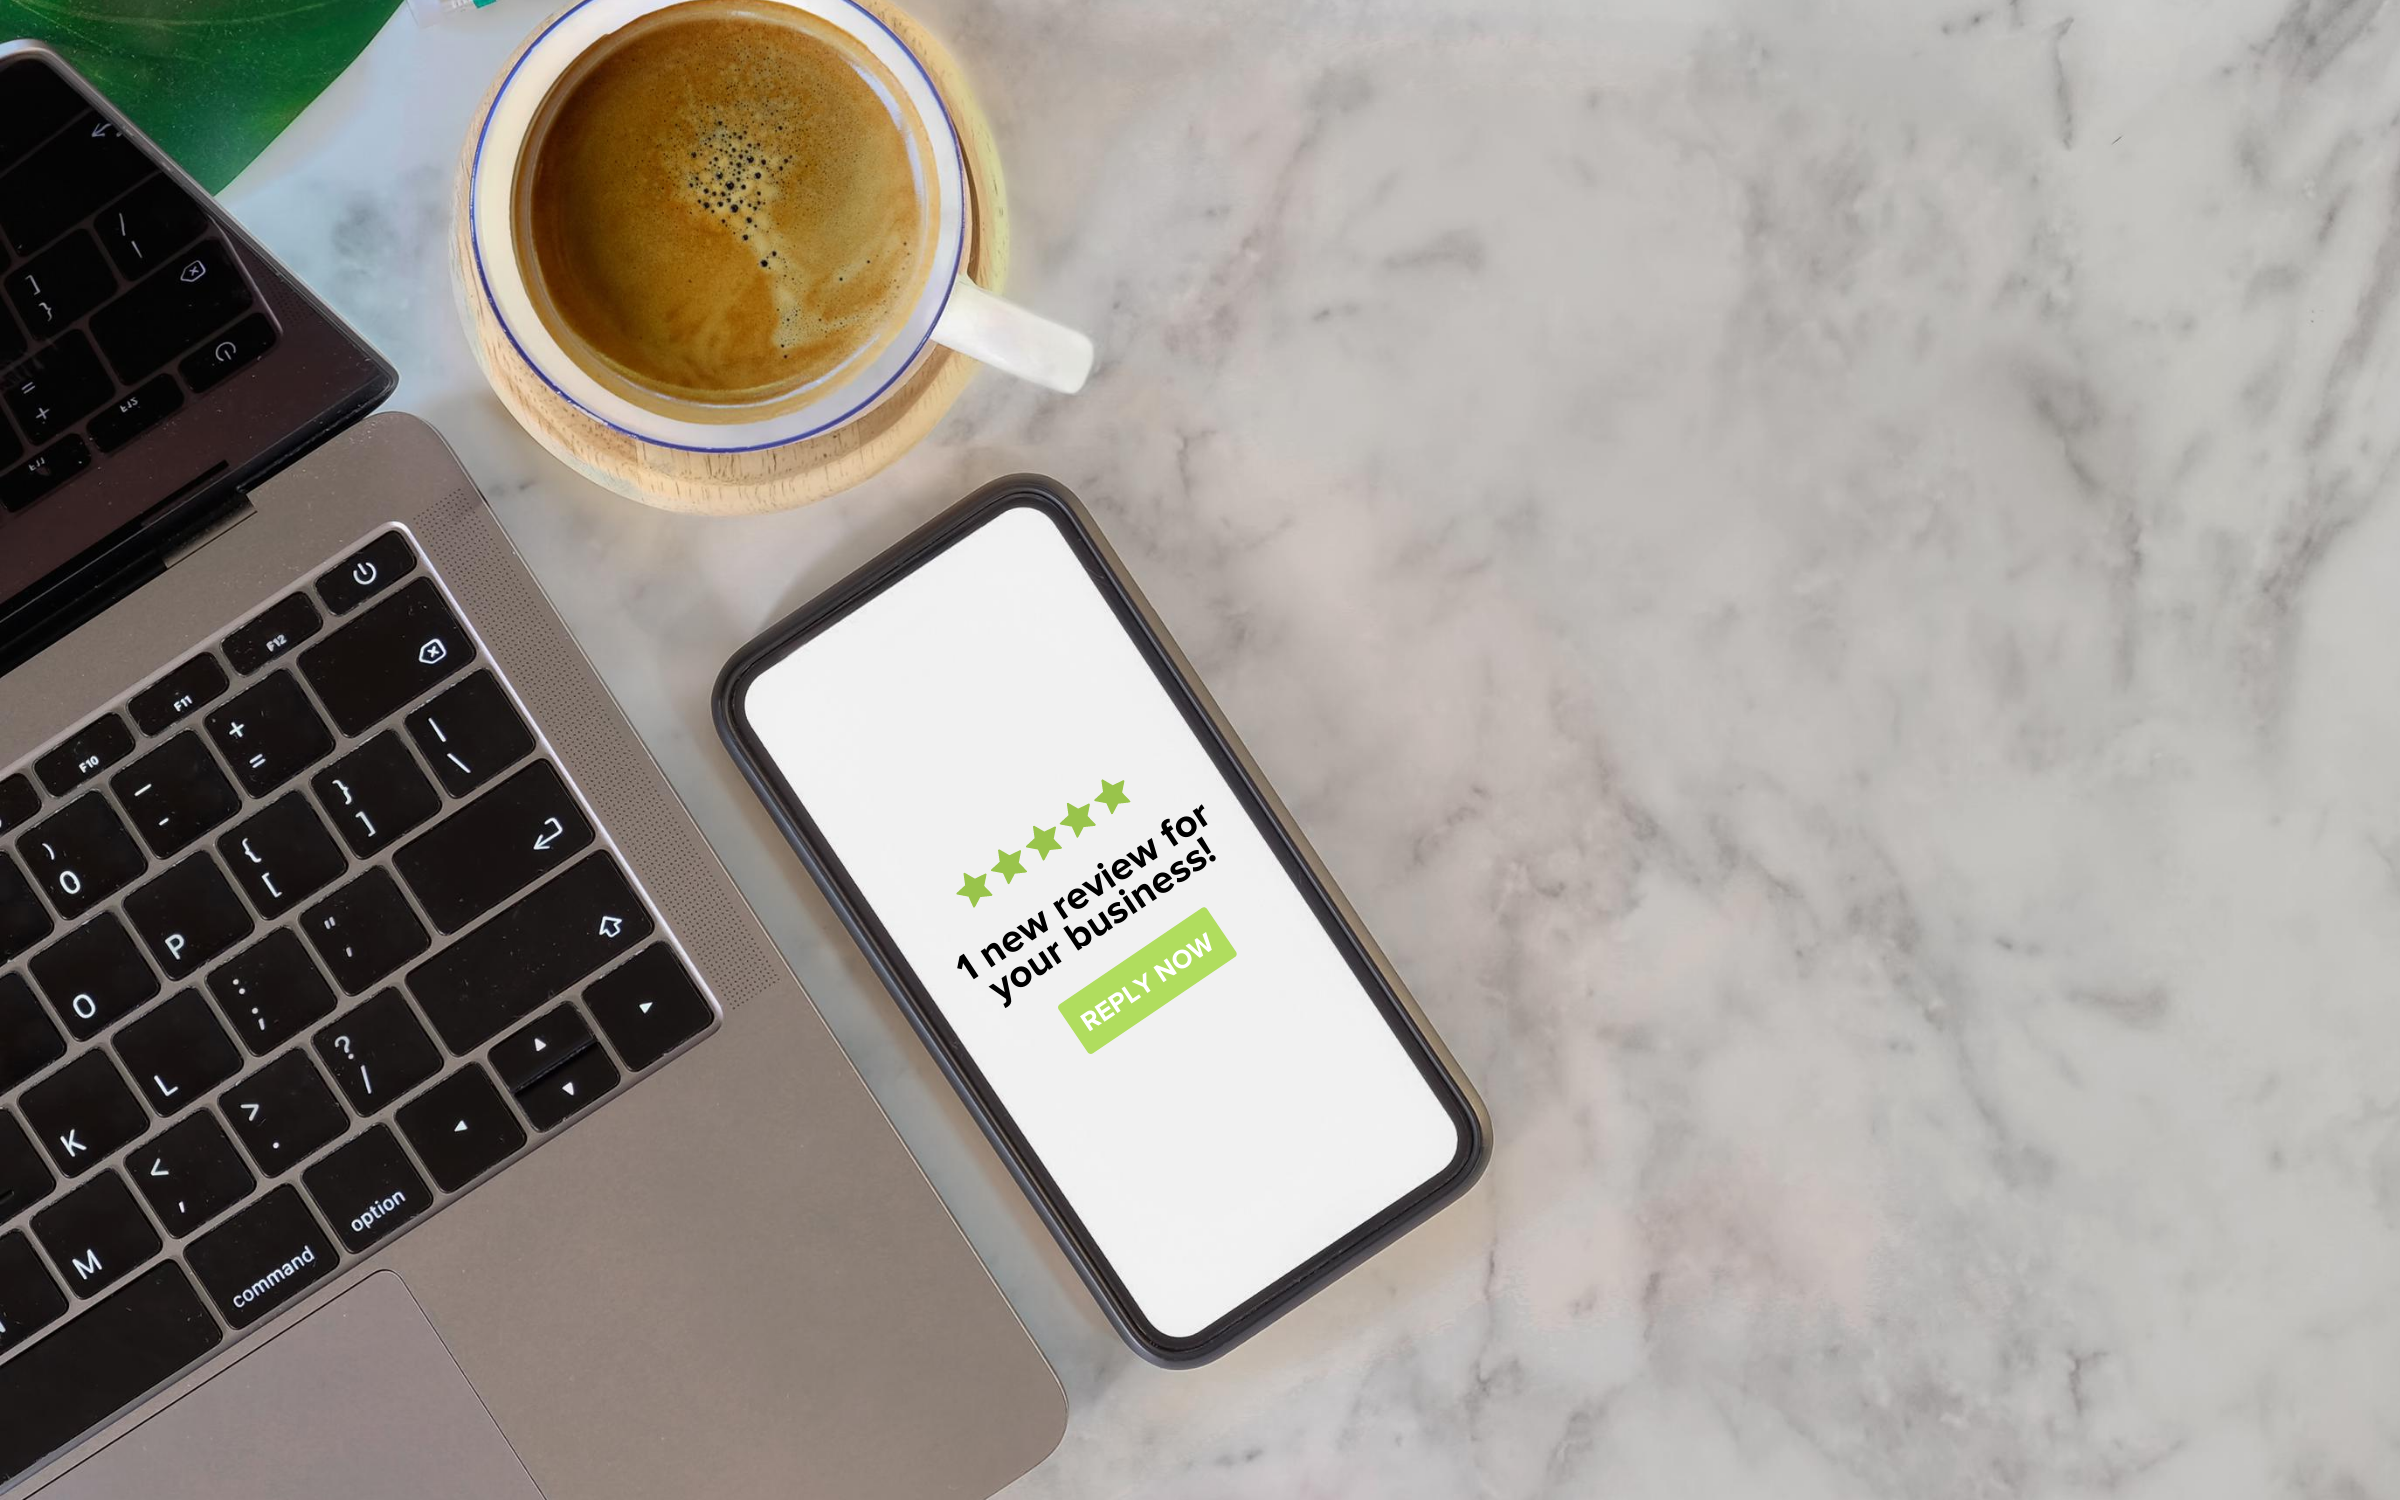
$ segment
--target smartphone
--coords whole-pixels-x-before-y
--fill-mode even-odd
[[[722,673],[714,704],[724,742],[1121,1335],[1152,1362],[1181,1367],[1215,1358],[1467,1190],[1489,1158],[1490,1126],[1481,1102],[1280,805],[1079,502],[1053,480],[1021,475],[986,486],[745,647]]]

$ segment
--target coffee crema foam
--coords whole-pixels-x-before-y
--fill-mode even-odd
[[[528,138],[520,256],[552,330],[637,387],[677,400],[740,405],[802,390],[883,345],[922,289],[926,213],[902,122],[868,76],[878,66],[850,41],[786,7],[733,0],[694,0],[647,15],[599,43],[560,83]]]

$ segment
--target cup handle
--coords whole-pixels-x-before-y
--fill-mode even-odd
[[[1064,394],[1074,394],[1082,388],[1094,361],[1094,345],[1085,335],[990,294],[961,274],[931,335],[934,342],[1002,372]]]

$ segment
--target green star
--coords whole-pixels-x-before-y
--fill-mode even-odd
[[[1123,789],[1124,781],[1110,782],[1104,779],[1097,800],[1108,808],[1112,813],[1120,806],[1130,801]]]
[[[1093,827],[1094,823],[1089,814],[1090,803],[1080,805],[1069,804],[1063,825],[1075,831],[1078,837],[1083,830]]]
[[[971,908],[990,895],[985,875],[968,874],[963,877],[964,883],[957,893],[969,899]]]
[[[1004,883],[1013,883],[1014,878],[1025,873],[1020,851],[996,851],[996,862],[991,871],[1004,875]]]
[[[1061,847],[1055,836],[1056,827],[1045,828],[1037,826],[1033,830],[1033,836],[1026,848],[1038,852],[1046,862],[1048,853],[1058,851]]]

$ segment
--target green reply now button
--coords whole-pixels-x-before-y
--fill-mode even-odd
[[[1088,1053],[1094,1052],[1234,957],[1234,950],[1209,911],[1204,907],[1062,1002],[1060,1010]]]

